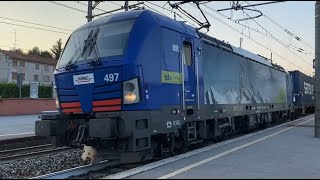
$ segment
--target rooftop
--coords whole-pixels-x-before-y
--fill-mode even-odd
[[[43,64],[47,64],[49,65],[56,66],[57,62],[58,61],[51,58],[47,58],[38,56],[22,54],[17,52],[4,50],[0,50],[0,53],[2,53],[10,57],[11,59],[24,61],[29,62]]]

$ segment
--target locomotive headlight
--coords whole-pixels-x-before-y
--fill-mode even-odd
[[[123,90],[124,104],[131,104],[138,103],[140,101],[139,90],[138,79],[136,78],[131,80],[130,80],[123,83]]]
[[[124,98],[126,102],[134,102],[135,101],[137,97],[136,96],[133,92],[130,92],[126,94]]]

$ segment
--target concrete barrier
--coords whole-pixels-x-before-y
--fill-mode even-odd
[[[49,111],[56,110],[55,99],[36,99],[26,98],[22,99],[16,98],[10,98],[6,99],[0,99],[0,116],[18,115],[22,115],[39,114],[43,111]]]

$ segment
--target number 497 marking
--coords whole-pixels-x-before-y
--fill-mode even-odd
[[[119,73],[109,73],[111,74],[106,74],[104,79],[105,81],[110,82],[118,81],[118,79]]]

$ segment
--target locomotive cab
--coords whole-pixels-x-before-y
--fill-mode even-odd
[[[50,114],[43,114],[40,121],[36,121],[36,135],[54,137],[56,145],[65,145],[81,147],[84,145],[90,152],[85,153],[88,157],[100,149],[106,152],[139,152],[150,151],[152,134],[172,132],[178,129],[187,116],[194,118],[196,114],[195,110],[200,104],[199,78],[199,68],[198,61],[200,41],[196,30],[179,22],[174,21],[147,10],[135,10],[116,14],[98,19],[83,25],[72,33],[67,42],[54,73],[57,100],[56,104],[59,112],[54,117]],[[139,154],[137,160],[141,160]]]
[[[85,113],[89,114],[95,112],[120,111],[123,104],[134,104],[140,102],[139,82],[139,74],[137,74],[134,58],[128,56],[131,45],[128,42],[130,38],[130,33],[133,27],[135,21],[135,17],[129,18],[124,17],[118,18],[108,18],[91,22],[73,32],[68,41],[57,66],[55,73],[55,79],[57,90],[58,107],[61,113]]]

